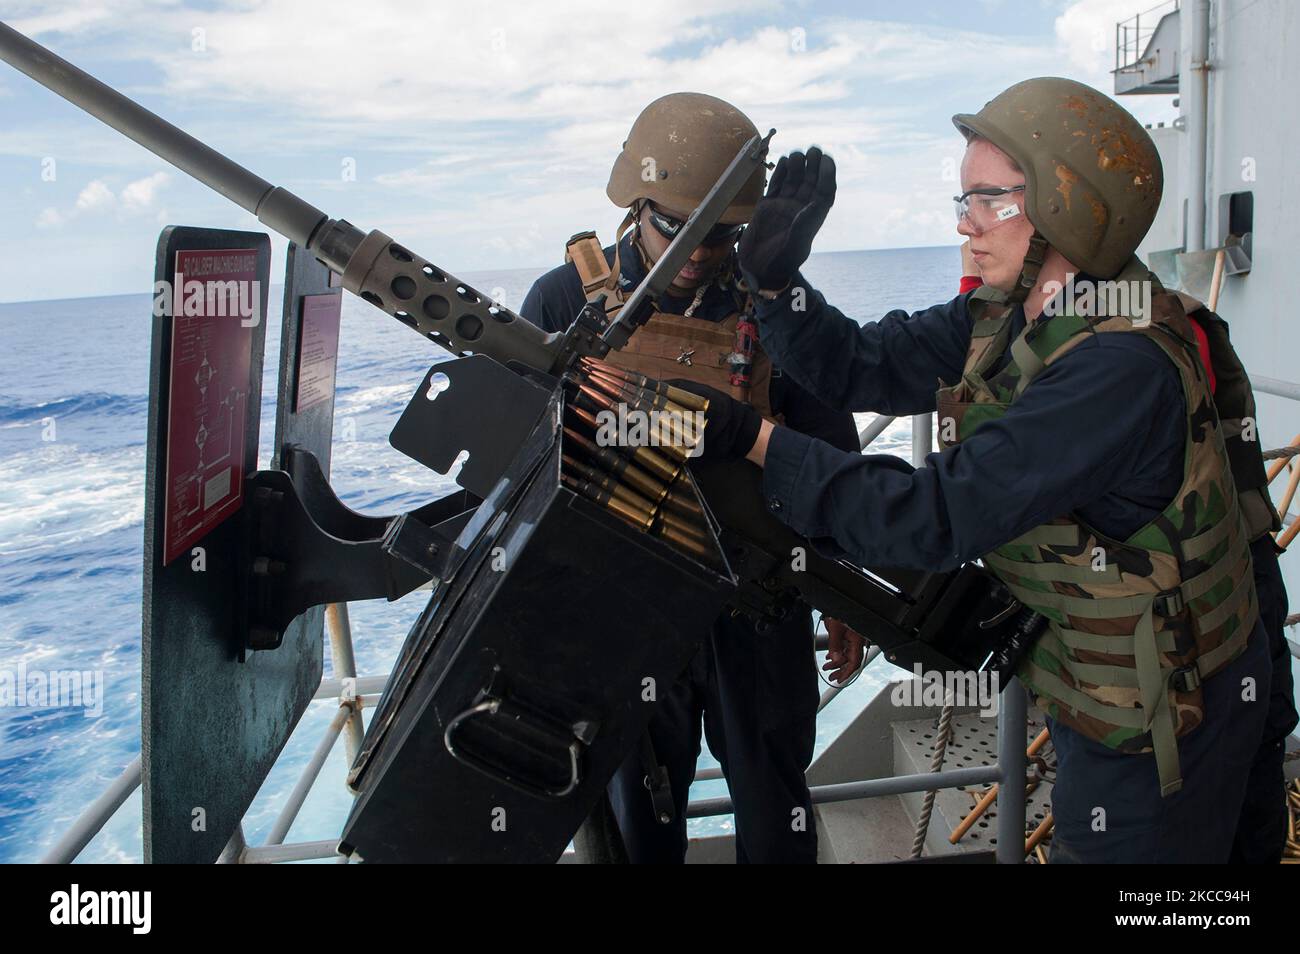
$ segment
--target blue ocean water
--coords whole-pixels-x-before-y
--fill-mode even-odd
[[[140,751],[140,633],[144,480],[151,295],[0,304],[0,647],[0,671],[93,671],[103,675],[102,713],[80,708],[0,707],[0,862],[37,860]],[[332,478],[340,497],[355,510],[386,514],[414,508],[449,491],[449,481],[396,453],[386,436],[430,364],[442,358],[438,348],[353,297],[344,296]],[[805,269],[808,279],[846,312],[862,319],[945,300],[955,295],[959,265],[956,247],[816,254]],[[244,821],[249,844],[261,843],[332,716],[336,704],[322,700],[309,708]],[[394,604],[373,601],[350,606],[360,674],[387,674],[427,594],[416,593]],[[292,842],[336,837],[350,803],[340,743],[287,838]],[[138,861],[141,857],[141,808],[138,790],[82,854],[83,861]],[[818,747],[826,745],[896,670],[879,661],[821,714]],[[276,320],[267,332],[260,466],[269,464],[279,335]],[[462,276],[516,309],[539,269]],[[910,422],[898,421],[875,443],[874,450],[910,456]],[[693,798],[726,794],[721,780],[696,783]],[[695,833],[727,829],[726,818],[692,821]],[[283,290],[273,286],[269,297],[277,312]]]

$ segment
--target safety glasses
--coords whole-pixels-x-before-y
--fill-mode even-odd
[[[662,212],[653,205],[648,205],[648,216],[652,225],[658,233],[668,240],[672,240],[684,226],[685,222]],[[728,244],[734,244],[743,230],[744,225],[732,225],[718,224],[700,241],[701,246],[714,248]]]
[[[969,190],[958,196],[953,197],[958,223],[965,219],[971,227],[980,232],[986,232],[1022,214],[1022,209],[1018,198],[1010,198],[1016,193],[1023,193],[1025,184],[1008,187],[985,187]]]

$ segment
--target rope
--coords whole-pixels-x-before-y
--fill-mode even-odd
[[[1300,444],[1263,452],[1262,456],[1264,460],[1268,460],[1288,458],[1300,455]]]
[[[948,692],[938,724],[938,729],[929,773],[936,773],[941,769],[952,728],[952,718],[955,707],[952,693]],[[937,790],[930,790],[925,793],[922,809],[917,822],[911,854],[911,858],[918,858],[922,855],[934,804]]]

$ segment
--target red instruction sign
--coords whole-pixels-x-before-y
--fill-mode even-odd
[[[172,327],[165,490],[164,566],[182,554],[241,507],[245,432],[254,328],[261,319],[261,292],[257,278],[257,253],[253,249],[177,251],[172,299]]]

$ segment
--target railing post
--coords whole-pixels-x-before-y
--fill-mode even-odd
[[[932,433],[933,423],[933,413],[917,414],[912,417],[912,466],[919,468],[925,465],[925,458],[933,449]]]
[[[332,603],[326,607],[326,620],[330,638],[333,677],[340,679],[356,679],[356,666],[347,603]],[[344,739],[348,765],[352,764],[363,742],[363,729],[360,705],[356,705],[347,723]]]
[[[1013,677],[1010,683],[1001,694],[998,716],[998,763],[1000,778],[997,800],[997,839],[996,859],[998,863],[1021,864],[1024,860],[1026,803],[1025,786],[1027,763],[1027,705],[1025,692],[1019,680]]]
[[[282,844],[307,797],[314,785],[334,744],[349,718],[355,716],[357,707],[341,705],[326,730],[325,734],[309,761],[267,837],[266,846]]]
[[[886,428],[896,420],[893,416],[877,415],[859,434],[860,450],[865,450]]]

